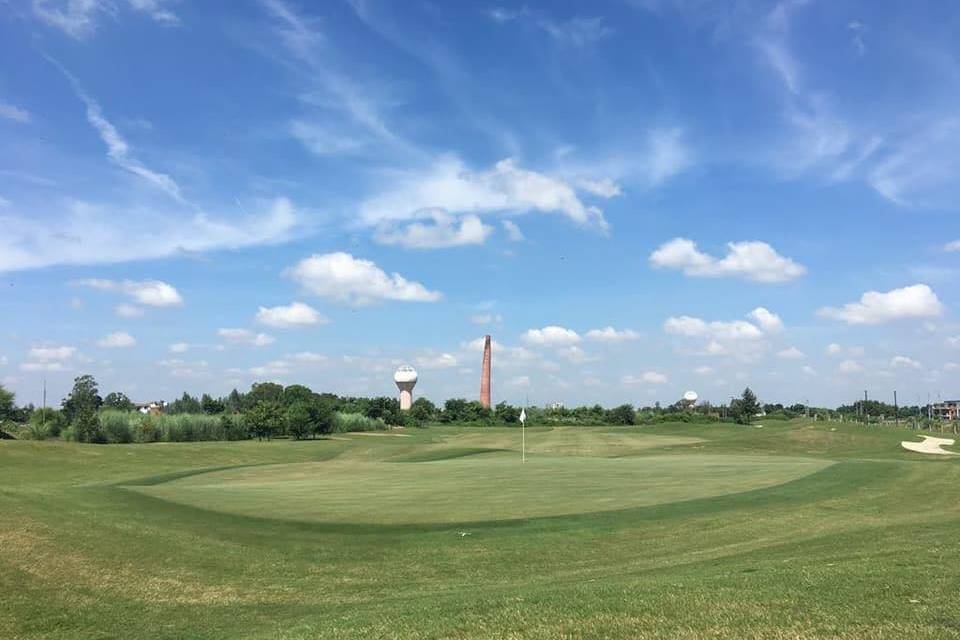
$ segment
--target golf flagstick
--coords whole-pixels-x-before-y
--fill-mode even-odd
[[[521,408],[521,413],[519,417],[522,427],[522,462],[525,462],[525,427],[526,417],[525,408]]]

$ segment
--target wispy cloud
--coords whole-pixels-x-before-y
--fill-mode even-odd
[[[47,25],[61,30],[79,41],[95,33],[101,15],[116,16],[118,7],[117,3],[107,0],[33,0],[33,10],[36,17]],[[180,24],[180,19],[167,5],[171,4],[170,0],[127,0],[126,5],[133,10],[149,17],[159,24],[166,26],[175,26]]]
[[[69,200],[63,203],[57,216],[42,219],[31,216],[0,215],[0,225],[7,231],[0,235],[0,272],[21,270],[61,264],[105,264],[165,257],[184,253],[248,247],[285,241],[298,224],[298,217],[290,201],[283,197],[265,205],[266,210],[262,215],[214,218],[203,212],[184,217],[179,211],[145,209],[134,206],[101,205],[78,200]],[[144,230],[149,230],[148,239],[144,240]],[[118,209],[126,212],[118,216]]]
[[[535,27],[551,37],[557,43],[568,46],[581,47],[590,45],[613,35],[614,31],[602,16],[585,17],[575,16],[568,19],[557,19],[545,13],[525,7],[518,9],[496,7],[487,11],[487,16],[496,23],[505,24],[512,22],[520,22]]]
[[[12,104],[6,102],[0,101],[0,118],[9,120],[20,123],[28,123],[31,119],[31,115],[27,110]]]

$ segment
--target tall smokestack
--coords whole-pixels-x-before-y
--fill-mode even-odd
[[[490,408],[491,404],[491,336],[487,334],[484,338],[484,345],[480,392],[480,402],[483,407]]]

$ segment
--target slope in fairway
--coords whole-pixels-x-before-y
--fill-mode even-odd
[[[670,455],[622,458],[534,457],[522,465],[516,454],[489,454],[480,456],[416,463],[338,461],[249,467],[195,475],[152,486],[134,487],[130,489],[175,502],[215,511],[282,520],[373,524],[456,523],[543,517],[630,508],[728,494],[777,485],[829,467],[830,461],[794,457],[727,455]]]

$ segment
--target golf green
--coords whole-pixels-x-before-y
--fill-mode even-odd
[[[722,495],[777,485],[818,471],[831,464],[827,460],[785,456],[727,455],[670,455],[615,458],[530,456],[524,464],[516,454],[496,452],[425,462],[371,462],[351,460],[245,467],[199,474],[134,489],[162,499],[214,511],[282,520],[377,524],[458,523],[543,517],[631,508]]]

